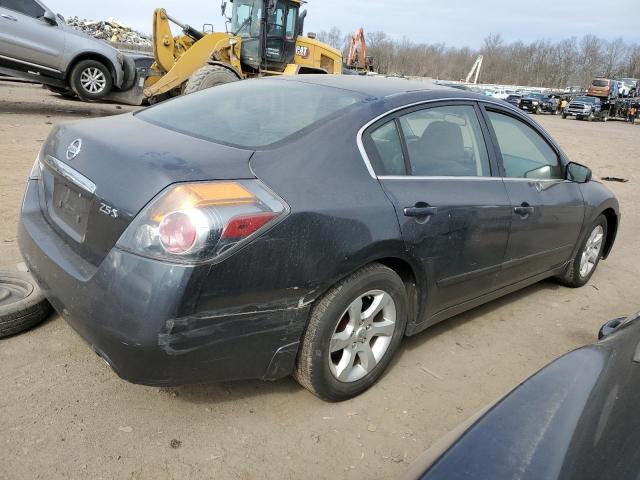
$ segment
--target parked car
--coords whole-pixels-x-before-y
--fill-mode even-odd
[[[557,116],[560,112],[560,106],[561,100],[558,95],[545,95],[540,106],[540,111],[546,113],[550,113]]]
[[[471,93],[417,82],[350,76],[307,75],[236,82],[172,100],[133,114],[57,125],[44,143],[27,184],[19,231],[19,244],[26,262],[51,304],[121,377],[133,382],[153,385],[252,378],[273,380],[292,374],[302,385],[326,400],[342,400],[358,394],[375,383],[391,361],[404,335],[413,335],[446,318],[551,276],[572,287],[584,286],[613,246],[619,220],[618,201],[604,185],[592,179],[589,168],[571,162],[548,134],[525,115],[504,102]]]
[[[609,100],[613,99],[618,98],[619,94],[618,86],[618,82],[614,80],[603,78],[595,78],[592,82],[587,92],[587,96],[597,97],[605,100]]]
[[[589,121],[597,120],[606,121],[608,120],[608,111],[603,106],[601,99],[597,97],[585,96],[574,98],[569,104],[567,109],[563,113],[561,118],[565,119],[568,117],[574,116],[579,120],[583,120],[585,119]]]
[[[636,411],[640,389],[640,314],[607,322],[600,331],[598,343],[578,349],[551,363],[492,406],[467,421],[412,464],[403,479],[408,480],[518,479],[522,480],[601,479],[636,479],[640,468],[638,449],[640,442],[640,419]]]
[[[134,84],[136,71],[134,61],[103,41],[95,39],[73,28],[66,25],[63,17],[55,14],[39,0],[0,0],[0,73],[11,76],[34,80],[45,85],[51,90],[66,96],[77,96],[86,101],[93,101],[103,99],[114,89],[126,90]]]
[[[515,106],[515,107],[519,107],[521,99],[522,99],[523,95],[519,94],[510,94],[506,99],[507,102]]]
[[[547,95],[540,93],[529,93],[522,98],[519,105],[520,109],[536,114],[542,112],[542,104]]]

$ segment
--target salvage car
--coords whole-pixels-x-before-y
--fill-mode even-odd
[[[605,122],[609,119],[609,113],[607,109],[603,107],[601,99],[597,97],[587,96],[581,96],[573,99],[562,114],[563,119],[574,116],[578,120],[585,120],[590,121],[599,120]]]
[[[607,322],[600,330],[598,343],[578,349],[565,355],[544,368],[496,403],[469,419],[418,458],[403,476],[403,480],[458,480],[481,479],[559,480],[564,479],[636,479],[640,468],[640,419],[636,413],[640,389],[640,314]]]
[[[94,101],[104,99],[114,90],[126,90],[132,87],[136,77],[136,66],[134,60],[127,57],[103,41],[95,39],[67,25],[63,17],[54,13],[39,0],[0,0],[0,74],[33,80],[44,85],[53,92],[70,97],[76,96],[86,101]]]
[[[353,397],[373,385],[387,368],[405,335],[412,335],[461,312],[552,276],[571,287],[584,286],[612,249],[621,214],[615,197],[585,166],[572,162],[541,127],[505,102],[472,93],[419,82],[349,76],[306,75],[235,82],[177,99],[135,113],[56,126],[42,146],[28,181],[19,228],[19,244],[26,262],[51,304],[122,378],[139,384],[160,385],[253,378],[273,380],[293,374],[301,384],[323,399],[336,401]]]
[[[519,104],[519,108],[523,110],[528,111],[532,113],[537,114],[542,112],[542,105],[547,95],[540,93],[529,93],[522,98]]]

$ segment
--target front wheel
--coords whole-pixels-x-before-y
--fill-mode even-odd
[[[186,95],[227,83],[238,81],[239,79],[231,70],[219,65],[206,65],[198,70],[190,77],[185,86],[183,93]]]
[[[106,97],[111,91],[113,83],[111,74],[108,68],[100,62],[95,60],[85,60],[80,62],[73,68],[70,78],[70,85],[79,98],[85,101],[98,101]]]
[[[600,215],[596,220],[590,229],[588,234],[574,258],[570,263],[562,276],[557,278],[564,284],[572,288],[578,288],[584,286],[590,279],[594,273],[598,265],[602,255],[607,235],[607,221],[604,215]]]
[[[371,264],[348,277],[332,288],[317,301],[311,312],[308,326],[304,335],[293,375],[300,384],[322,399],[333,401],[342,401],[360,394],[373,385],[384,372],[398,348],[403,337],[407,320],[407,294],[403,282],[393,270],[381,264]]]

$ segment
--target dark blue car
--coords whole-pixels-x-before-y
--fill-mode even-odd
[[[364,391],[381,376],[405,335],[413,335],[442,320],[551,276],[572,287],[584,286],[613,245],[620,218],[618,203],[607,187],[592,179],[589,168],[571,162],[542,127],[504,102],[463,91],[391,79],[327,76],[250,80],[222,86],[170,101],[136,113],[55,127],[41,149],[27,185],[18,238],[23,256],[52,305],[120,376],[132,382],[155,385],[251,378],[273,380],[292,374],[301,384],[324,399],[343,400]]]

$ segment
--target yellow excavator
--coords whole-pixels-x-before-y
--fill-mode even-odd
[[[227,21],[227,32],[202,32],[172,17],[162,8],[155,10],[153,21],[154,55],[155,62],[144,82],[144,94],[152,104],[173,96],[190,93],[218,85],[256,76],[306,74],[342,74],[342,55],[340,51],[315,39],[313,34],[302,36],[307,11],[299,11],[304,0],[230,0],[232,4],[232,17],[226,17],[227,1],[222,2],[222,13]],[[171,30],[171,24],[177,25],[182,31],[182,35],[174,37]]]

